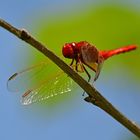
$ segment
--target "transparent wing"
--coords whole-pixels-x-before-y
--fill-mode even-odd
[[[87,46],[82,46],[81,49],[81,53],[83,62],[93,70],[96,72],[97,68],[97,64],[96,63],[98,59],[98,49],[97,51],[96,47],[93,46],[88,44]]]
[[[16,92],[28,89],[29,88],[36,84],[43,76],[41,75],[43,74],[46,67],[47,62],[46,64],[46,62],[41,62],[41,63],[34,65],[23,70],[15,73],[8,79],[7,83],[7,87],[9,91]]]
[[[98,78],[103,64],[104,60],[100,55],[99,52],[96,47],[89,44],[86,46],[82,46],[81,49],[82,59],[84,64],[86,65],[95,72],[94,80],[95,82]]]
[[[28,105],[35,102],[39,102],[43,100],[45,100],[51,97],[53,97],[57,95],[63,94],[71,91],[73,87],[73,83],[71,78],[66,75],[65,73],[60,73],[62,74],[55,76],[57,77],[54,77],[50,80],[48,79],[39,84],[38,86],[28,90],[22,95],[22,104],[24,105]]]
[[[32,103],[37,102],[48,99],[48,98],[53,97],[60,94],[66,93],[71,91],[73,87],[73,83],[71,78],[69,77],[63,72],[59,70],[59,72],[54,72],[54,70],[53,68],[48,65],[45,65],[48,63],[43,62],[36,65],[30,67],[26,69],[21,71],[14,74],[9,78],[7,82],[7,86],[10,91],[15,91],[13,92],[20,91],[24,92],[24,95],[23,93],[22,97],[21,101],[23,105],[28,105]],[[53,69],[53,71],[51,70]]]
[[[94,80],[95,82],[98,78],[100,74],[104,61],[103,57],[101,56],[99,56],[97,64],[98,64],[97,67],[96,72],[94,78]]]

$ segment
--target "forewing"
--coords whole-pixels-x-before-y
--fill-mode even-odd
[[[96,71],[94,78],[94,80],[95,82],[98,78],[100,74],[104,61],[103,57],[101,56],[99,56],[98,61],[97,65],[98,63]]]
[[[81,55],[83,63],[96,72],[97,68],[98,53],[98,49],[97,51],[96,47],[93,46],[89,44],[85,46],[82,46],[81,49]]]
[[[83,63],[93,70],[95,73],[94,81],[96,81],[98,78],[103,64],[104,60],[102,56],[100,56],[99,52],[96,47],[89,44],[87,46],[83,46],[81,47],[81,51],[82,59]]]
[[[17,92],[19,91],[23,91],[27,90],[27,89],[32,87],[37,84],[38,81],[41,80],[42,76],[43,77],[42,75],[46,67],[47,62],[46,64],[46,62],[41,62],[41,63],[34,65],[23,70],[15,73],[8,79],[7,83],[7,87],[9,91]]]

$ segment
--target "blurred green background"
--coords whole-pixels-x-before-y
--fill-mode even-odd
[[[101,50],[107,50],[121,47],[127,45],[132,44],[136,44],[139,46],[140,43],[139,38],[140,31],[139,27],[140,23],[140,11],[134,7],[130,5],[117,4],[113,3],[108,4],[94,5],[81,5],[75,8],[71,7],[68,11],[61,12],[56,14],[50,14],[46,13],[40,17],[35,18],[34,25],[31,24],[37,38],[45,44],[58,55],[63,56],[61,51],[63,44],[75,41],[76,42],[80,41],[85,40],[92,44],[96,45],[97,48]],[[138,50],[124,55],[116,56],[110,59],[110,62],[106,62],[104,70],[108,72],[109,75],[111,68],[118,69],[125,69],[125,71],[130,72],[131,76],[139,80],[139,67],[138,63],[139,57],[139,48]],[[42,59],[40,54],[36,51],[37,59]]]
[[[1,37],[3,38],[1,46],[5,46],[5,47],[1,56],[1,61],[8,54],[7,60],[1,62],[3,65],[2,70],[4,74],[3,80],[1,80],[2,86],[3,84],[1,91],[8,94],[2,94],[1,101],[1,128],[3,132],[0,136],[3,139],[8,139],[7,132],[10,134],[12,139],[24,139],[27,137],[31,139],[81,139],[81,140],[94,138],[107,140],[109,139],[116,140],[120,139],[133,140],[138,139],[101,110],[83,101],[82,90],[78,85],[73,88],[71,94],[66,94],[52,98],[43,102],[34,104],[30,106],[21,106],[19,100],[19,95],[15,97],[15,96],[7,91],[4,85],[10,74],[43,61],[47,61],[49,68],[48,72],[43,70],[42,75],[43,79],[48,75],[54,77],[60,69],[55,64],[48,62],[49,60],[40,53],[31,47],[15,38],[1,33]],[[10,4],[16,7],[12,13],[12,8],[8,9],[7,15],[3,14],[5,10],[6,1],[3,2],[2,17],[11,23],[18,27],[23,27],[29,31],[34,36],[51,50],[59,56],[68,64],[72,61],[63,58],[61,50],[63,45],[70,42],[87,41],[92,44],[96,45],[99,50],[107,50],[121,47],[126,45],[133,44],[140,45],[139,35],[140,33],[140,1],[120,1],[114,2],[106,1],[93,1],[89,0],[85,1],[66,1],[62,0],[45,2],[43,0],[39,2],[32,1],[21,3],[16,1]],[[99,78],[95,84],[95,87],[114,105],[127,116],[138,123],[140,122],[139,101],[140,100],[139,87],[140,70],[139,59],[140,53],[139,48],[136,51],[112,57],[105,62]],[[93,72],[90,73],[94,76]]]
[[[140,28],[139,29],[140,21],[140,16],[139,11],[130,5],[117,4],[112,2],[112,3],[96,5],[90,4],[92,5],[81,5],[73,7],[69,7],[69,9],[54,14],[50,13],[42,14],[41,12],[34,17],[33,25],[30,24],[33,31],[37,39],[44,43],[45,45],[70,65],[71,60],[68,60],[62,56],[62,48],[65,43],[83,41],[87,41],[92,44],[96,46],[100,50],[106,50],[113,49],[132,44],[135,44],[139,46],[140,42],[139,40]],[[105,62],[99,79],[102,79],[102,74],[107,76],[105,78],[110,77],[114,74],[118,77],[120,72],[124,71],[132,81],[138,84],[139,78],[139,67],[138,63],[139,57],[139,49],[136,51],[113,57]],[[31,49],[31,53],[29,53],[30,61],[35,63],[39,61],[49,61],[41,54],[33,49]],[[50,71],[44,70],[43,77],[47,77],[47,75],[55,75],[59,71],[58,67],[54,64],[49,62]],[[56,101],[60,99],[65,100],[64,96],[61,96],[56,98],[54,102],[57,106]],[[112,68],[117,72],[112,74]],[[94,76],[93,72],[90,74]],[[33,53],[35,55],[31,57]],[[48,93],[47,89],[45,93]],[[75,94],[73,94],[73,95],[75,99]]]

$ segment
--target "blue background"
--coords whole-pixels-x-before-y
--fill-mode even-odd
[[[78,139],[82,140],[87,139],[102,139],[107,140],[109,139],[114,140],[129,139],[132,137],[136,138],[135,136],[120,124],[102,110],[85,102],[79,91],[75,99],[70,99],[72,100],[62,102],[62,103],[52,110],[46,107],[41,107],[35,104],[28,106],[22,106],[19,101],[19,96],[9,92],[7,89],[6,84],[7,80],[11,74],[17,71],[17,64],[21,63],[21,67],[25,59],[27,59],[25,54],[28,50],[25,46],[26,44],[21,41],[11,34],[4,30],[5,29],[0,28],[0,63],[1,67],[0,72],[0,139],[5,140],[13,139],[18,140],[32,139],[36,140],[41,139],[52,139],[50,140],[59,139],[65,139],[69,140],[74,139],[74,140]],[[62,0],[44,1],[45,0],[35,1],[32,0],[28,1],[6,1],[8,0],[3,1],[1,0],[0,9],[0,16],[12,24],[17,27],[24,28],[32,32],[32,25],[30,24],[36,17],[36,13],[41,16],[41,13],[51,14],[55,14],[58,12],[62,13],[66,11],[70,11],[70,7],[76,8],[81,5],[90,5],[90,3],[98,4],[104,4],[110,1],[93,1],[89,0],[85,1],[81,0],[74,1],[76,0],[66,1]],[[96,86],[107,99],[129,118],[139,123],[140,123],[140,113],[139,109],[140,103],[140,91],[139,82],[134,82],[134,79],[131,79],[125,69],[118,72],[118,69],[112,69],[110,76],[106,76],[106,73],[102,72],[101,78],[97,81]],[[127,1],[128,5],[132,5],[136,8],[139,8],[140,1]],[[123,1],[122,4],[126,2],[126,1]],[[137,64],[139,65],[139,61]]]

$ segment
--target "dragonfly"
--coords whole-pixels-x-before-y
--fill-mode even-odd
[[[74,63],[74,61],[76,62],[75,65],[75,70],[78,72],[86,72],[86,73],[88,77],[88,82],[90,82],[91,78],[91,76],[87,70],[85,66],[86,66],[95,72],[95,76],[94,77],[93,82],[97,80],[101,71],[102,66],[104,62],[104,61],[113,56],[116,55],[127,52],[134,50],[137,48],[137,45],[129,45],[121,47],[116,49],[110,50],[98,50],[96,46],[91,44],[86,41],[80,41],[82,42],[77,42],[67,43],[63,46],[62,51],[64,57],[67,58],[72,59],[72,60],[70,64],[71,67]]]
[[[22,96],[21,101],[23,105],[27,105],[31,104],[35,102],[39,102],[61,94],[70,92],[73,90],[74,86],[72,79],[62,71],[60,71],[54,74],[50,74],[46,76],[47,77],[41,76],[44,78],[39,78],[41,77],[40,73],[44,73],[42,72],[43,70],[46,74],[49,68],[50,68],[48,63],[46,62],[42,62],[40,63],[32,66],[21,71],[15,73],[11,76],[10,77],[7,82],[7,88],[11,91],[19,91],[21,87],[22,89],[24,86],[24,93]],[[91,78],[91,76],[87,70],[86,67],[90,68],[91,70],[95,72],[95,77],[94,75],[93,84],[98,78],[104,61],[113,56],[116,55],[134,50],[137,48],[137,45],[133,45],[123,46],[123,47],[111,50],[98,50],[95,46],[91,44],[86,41],[83,41],[79,42],[73,42],[64,44],[62,48],[62,53],[65,58],[73,59],[72,60],[69,67],[73,68],[76,72],[84,73],[85,72],[87,74],[88,78],[87,82],[90,82]]]

